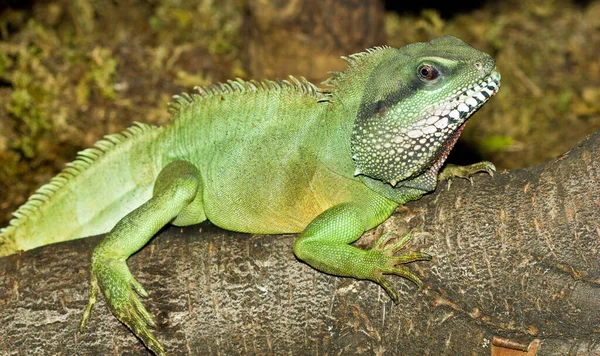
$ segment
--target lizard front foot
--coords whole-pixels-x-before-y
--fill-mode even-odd
[[[419,252],[412,252],[401,255],[396,255],[396,253],[407,245],[411,240],[413,236],[413,232],[411,231],[389,247],[385,247],[393,235],[390,233],[383,234],[372,249],[366,251],[365,256],[365,263],[373,268],[365,279],[370,279],[383,287],[386,292],[394,302],[398,303],[398,296],[395,290],[383,276],[385,274],[394,274],[409,279],[421,289],[423,285],[423,283],[418,276],[406,269],[397,266],[416,261],[431,260],[431,256],[425,253]]]
[[[453,178],[457,177],[467,179],[473,184],[472,176],[477,173],[482,172],[488,173],[492,178],[496,169],[493,163],[488,161],[480,162],[465,166],[454,165],[452,164],[447,164],[445,168],[442,170],[438,176],[438,181],[448,180],[448,189],[449,189]]]
[[[97,298],[98,290],[102,291],[113,314],[141,339],[148,349],[157,355],[167,355],[164,347],[150,330],[150,327],[155,327],[156,325],[152,317],[141,302],[138,295],[147,298],[148,294],[139,282],[130,273],[125,261],[114,259],[93,259],[92,264],[91,291],[89,301],[80,324],[80,331],[83,331]]]

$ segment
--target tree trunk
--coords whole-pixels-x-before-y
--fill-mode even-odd
[[[206,224],[182,229],[173,227],[166,229],[128,262],[132,272],[151,294],[145,303],[160,325],[156,332],[171,354],[216,355],[243,354],[273,355],[322,354],[432,355],[447,354],[489,355],[493,345],[525,350],[532,341],[538,355],[600,354],[600,164],[600,131],[566,154],[546,165],[489,175],[477,175],[472,185],[462,178],[440,184],[436,192],[401,209],[381,227],[361,238],[361,244],[369,244],[374,236],[387,229],[401,236],[409,226],[418,227],[410,249],[425,251],[434,256],[433,261],[408,265],[426,282],[422,292],[405,279],[388,276],[400,292],[400,304],[394,305],[379,286],[371,282],[325,275],[296,260],[291,249],[294,236],[257,236],[228,232]],[[111,315],[101,297],[83,334],[76,331],[88,297],[89,259],[101,236],[51,245],[0,259],[0,353],[9,355],[48,354],[147,354],[142,344]]]

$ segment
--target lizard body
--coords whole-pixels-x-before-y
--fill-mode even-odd
[[[0,230],[0,256],[50,243],[104,233],[109,233],[93,252],[90,301],[82,319],[82,329],[101,290],[114,314],[156,354],[166,354],[163,346],[149,329],[156,324],[136,295],[148,295],[127,269],[126,259],[142,247],[166,224],[185,226],[208,220],[223,229],[260,234],[300,233],[293,246],[295,255],[318,270],[336,275],[372,280],[380,284],[395,301],[398,295],[382,275],[395,273],[421,285],[419,277],[397,265],[431,257],[417,252],[399,256],[393,254],[408,242],[408,237],[385,249],[385,236],[372,250],[362,250],[351,245],[362,233],[384,222],[398,205],[419,198],[436,187],[439,170],[471,114],[497,92],[501,81],[492,58],[454,37],[444,36],[427,43],[417,43],[400,48],[378,47],[346,58],[349,64],[344,72],[334,73],[323,90],[304,80],[250,82],[236,80],[199,89],[197,94],[176,96],[172,107],[173,121],[162,128],[139,123],[120,134],[110,135],[84,152],[52,181],[38,190],[16,213],[8,228]],[[492,169],[491,165],[479,164],[473,170]]]

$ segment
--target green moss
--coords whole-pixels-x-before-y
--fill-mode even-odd
[[[220,1],[204,0],[196,2],[182,3],[178,1],[162,0],[149,20],[151,27],[159,37],[161,44],[176,41],[194,42],[196,46],[208,49],[209,53],[216,55],[230,54],[238,50],[240,43],[240,31],[243,19],[243,5],[240,1],[230,0]]]
[[[13,66],[13,62],[9,56],[10,55],[6,52],[1,52],[0,50],[0,78],[6,81],[10,79],[10,74],[9,69]]]
[[[575,93],[570,89],[565,89],[565,90],[559,93],[557,102],[556,103],[557,109],[562,112],[567,112],[570,108],[570,104]]]
[[[116,99],[116,93],[114,87],[114,78],[118,62],[112,55],[111,49],[96,47],[92,52],[90,58],[90,69],[88,75],[89,79],[93,85],[97,86],[103,96],[109,99]]]
[[[22,152],[25,157],[32,158],[38,153],[38,141],[44,136],[51,125],[48,117],[52,114],[48,110],[48,102],[53,100],[55,95],[54,88],[48,84],[53,82],[52,77],[40,60],[42,53],[41,48],[31,45],[21,49],[13,64],[6,68],[13,70],[5,76],[12,82],[13,89],[10,98],[5,107],[10,114],[16,119],[19,138],[13,142],[12,147]]]
[[[505,151],[511,147],[514,143],[514,138],[507,136],[496,135],[492,135],[483,139],[478,142],[478,149],[480,152],[484,152],[488,154]]]

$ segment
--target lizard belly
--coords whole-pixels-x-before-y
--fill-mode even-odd
[[[224,229],[243,232],[269,234],[301,232],[310,222],[322,212],[335,205],[353,200],[350,193],[369,189],[357,181],[341,177],[321,166],[316,169],[306,168],[275,177],[269,175],[274,171],[266,170],[247,172],[243,175],[235,172],[227,172],[223,175],[229,177],[226,181],[222,179],[211,179],[205,183],[204,206],[207,217],[212,223]]]

